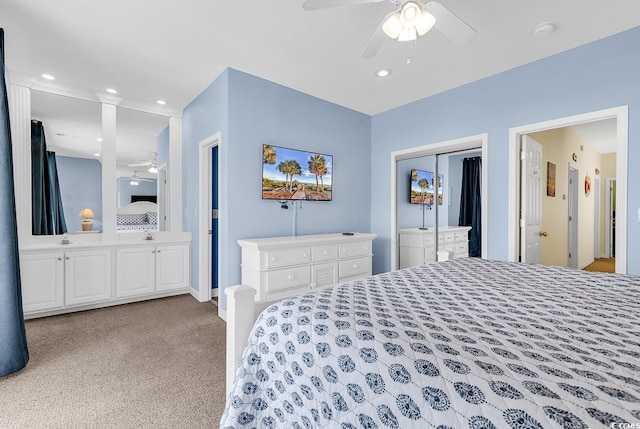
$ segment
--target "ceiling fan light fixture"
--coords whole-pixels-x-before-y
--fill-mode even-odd
[[[421,17],[417,20],[415,27],[417,32],[419,36],[422,36],[432,29],[436,22],[436,18],[432,15],[426,11],[422,11]]]
[[[414,27],[420,18],[422,11],[420,6],[416,3],[412,1],[407,1],[402,7],[400,11],[400,21],[403,27]]]
[[[389,37],[393,39],[397,39],[402,29],[402,25],[400,21],[400,13],[396,12],[392,12],[386,19],[383,25],[383,30],[385,34]]]
[[[130,182],[130,185],[134,186],[138,186],[139,185],[139,181],[137,180],[132,179]]]
[[[397,40],[402,42],[405,41],[413,41],[417,39],[417,33],[415,27],[412,27],[408,28],[404,28],[401,30]]]
[[[148,172],[153,174],[157,174],[158,170],[156,166],[151,166],[148,170]]]

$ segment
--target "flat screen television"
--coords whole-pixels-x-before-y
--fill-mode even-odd
[[[330,155],[286,148],[264,144],[262,150],[262,199],[269,200],[295,200],[318,201],[332,201],[332,185],[333,157]]]
[[[410,203],[413,204],[430,205],[434,203],[434,173],[428,171],[424,171],[416,169],[412,169],[410,175]]]

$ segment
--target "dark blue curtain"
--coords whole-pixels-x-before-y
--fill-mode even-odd
[[[463,161],[463,169],[461,198],[459,220],[459,226],[471,226],[469,233],[469,255],[472,257],[481,257],[481,161],[481,157],[475,157],[473,158],[465,158]]]
[[[31,125],[32,184],[32,234],[37,235],[55,235],[67,232],[59,186],[55,154],[47,151],[44,127],[40,121],[32,120]]]
[[[0,377],[10,374],[24,368],[29,358],[26,339],[22,302],[15,200],[9,114],[4,62],[4,31],[0,28],[0,194],[0,260]]]

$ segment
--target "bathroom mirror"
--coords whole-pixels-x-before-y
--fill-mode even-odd
[[[32,190],[32,235],[80,234],[97,233],[102,232],[102,166],[101,161],[102,145],[101,104],[75,98],[35,90],[31,92],[31,122],[32,136],[31,142]]]
[[[117,112],[116,157],[116,197],[117,217],[116,221],[118,232],[166,230],[168,207],[168,180],[167,175],[169,160],[169,118],[164,116],[118,107]]]

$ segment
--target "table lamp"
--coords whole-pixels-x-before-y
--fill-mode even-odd
[[[90,208],[83,208],[80,213],[79,217],[84,219],[81,225],[82,225],[82,231],[91,231],[93,226],[92,222],[88,219],[92,218],[96,218],[93,212]]]

